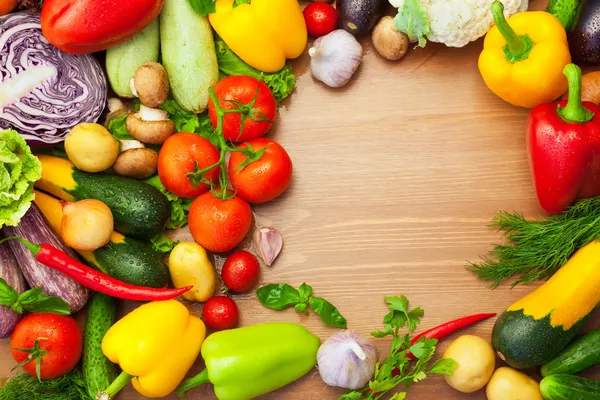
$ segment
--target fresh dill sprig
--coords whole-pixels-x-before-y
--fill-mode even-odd
[[[480,257],[482,261],[468,264],[467,269],[474,273],[479,279],[491,281],[490,287],[495,288],[501,283],[511,278],[516,278],[512,286],[520,284],[528,284],[534,281],[547,279],[565,264],[575,251],[589,243],[600,239],[600,197],[581,200],[564,213],[537,220],[528,220],[520,213],[500,211],[493,219],[489,227],[502,232],[505,242],[501,244],[496,244],[489,255]]]

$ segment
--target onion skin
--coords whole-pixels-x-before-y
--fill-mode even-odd
[[[66,203],[63,207],[63,216],[61,230],[61,234],[63,239],[68,246],[74,249],[82,251],[92,251],[104,246],[109,243],[114,227],[114,221],[112,213],[108,206],[104,203],[100,201],[92,199],[87,199],[72,203]]]
[[[70,129],[82,122],[96,122],[102,113],[107,101],[107,83],[99,63],[92,55],[74,55],[65,53],[50,44],[42,34],[39,16],[25,12],[17,12],[0,17],[0,76],[3,82],[13,79],[27,67],[36,66],[50,66],[56,71],[53,76],[37,86],[17,100],[0,108],[0,129],[15,129],[25,138],[29,145],[51,145],[63,142]]]

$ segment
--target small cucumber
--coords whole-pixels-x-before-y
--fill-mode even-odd
[[[88,304],[87,320],[84,328],[83,343],[83,353],[82,368],[87,392],[94,400],[98,394],[106,389],[118,375],[118,371],[117,366],[107,359],[102,351],[101,344],[106,333],[116,321],[117,317],[117,305],[115,299],[99,293],[95,293]]]
[[[540,383],[540,388],[542,395],[545,400],[596,400],[600,399],[600,381],[571,375],[553,375],[544,378]]]
[[[114,92],[121,97],[132,98],[134,97],[130,88],[130,79],[134,77],[136,69],[145,62],[150,61],[158,61],[160,48],[159,22],[157,17],[149,26],[132,38],[125,42],[115,47],[109,48],[106,52],[106,68],[108,79]]]
[[[567,32],[570,32],[572,28],[576,18],[578,10],[581,0],[550,0],[547,7],[546,11],[551,14],[557,17],[564,27]]]
[[[165,0],[160,17],[160,34],[162,57],[162,63],[168,73],[172,95],[178,103],[190,112],[199,113],[205,110],[208,104],[208,89],[219,80],[219,70],[211,26],[207,18],[196,13],[191,6],[189,0]]]
[[[600,363],[600,329],[598,329],[578,339],[573,342],[553,359],[542,366],[541,371],[542,377],[559,374],[575,374],[587,368]]]

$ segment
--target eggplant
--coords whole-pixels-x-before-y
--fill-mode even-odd
[[[0,277],[4,279],[9,286],[10,286],[20,294],[26,290],[27,286],[25,279],[22,274],[15,258],[7,242],[0,244]],[[21,314],[14,312],[10,307],[0,306],[0,339],[8,338],[12,333],[16,325],[21,318]],[[4,237],[0,230],[0,240]]]
[[[382,14],[385,0],[337,0],[336,7],[338,14],[341,27],[355,36],[360,36],[368,34],[378,21]]]
[[[569,48],[573,62],[577,64],[600,65],[600,1],[596,0],[583,0],[580,5],[573,29],[568,35]]]
[[[18,241],[13,240],[8,242],[13,253],[19,262],[22,272],[31,288],[43,287],[45,294],[62,298],[69,306],[72,312],[77,312],[86,304],[90,294],[89,290],[63,274],[38,262],[30,250]],[[4,227],[4,233],[8,236],[17,236],[32,242],[40,244],[47,243],[66,253],[69,257],[77,259],[75,253],[64,244],[61,239],[54,234],[37,205],[33,203],[17,227]]]

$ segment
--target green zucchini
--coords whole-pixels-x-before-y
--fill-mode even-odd
[[[42,178],[34,184],[37,188],[54,195],[66,201],[74,201],[91,198],[102,201],[111,209],[114,219],[115,230],[130,236],[147,239],[162,233],[170,216],[170,205],[166,196],[154,187],[144,182],[115,175],[103,173],[87,173],[76,169],[70,161],[61,158],[39,154],[38,158],[42,165]]]
[[[576,340],[550,361],[542,366],[541,371],[542,377],[559,374],[575,374],[597,364],[600,364],[600,328]]]
[[[600,400],[600,381],[571,375],[553,375],[544,378],[540,383],[540,390],[545,400]]]
[[[557,17],[564,27],[567,32],[570,32],[573,27],[578,11],[581,0],[550,0],[546,9],[547,12]]]
[[[102,351],[101,344],[106,333],[116,321],[117,317],[117,304],[115,299],[100,293],[95,293],[92,297],[88,304],[87,318],[84,329],[83,340],[83,351],[82,368],[87,392],[94,400],[98,394],[106,389],[118,375],[118,367],[106,358]]]
[[[600,242],[596,241],[589,244],[577,251],[560,270],[541,286],[512,305],[499,317],[494,326],[492,334],[492,343],[500,358],[514,368],[523,369],[541,365],[552,359],[572,341],[588,316],[600,302],[600,257]]]
[[[106,59],[105,61],[107,76],[111,86],[114,92],[121,97],[132,98],[134,97],[130,88],[130,79],[134,77],[136,69],[145,62],[150,61],[158,61],[160,49],[159,23],[157,17],[149,26],[132,38],[125,42],[115,47],[109,48],[106,52]]]
[[[160,35],[162,58],[162,62],[169,76],[171,92],[176,101],[190,112],[199,113],[205,110],[208,104],[208,89],[219,80],[219,70],[213,37],[212,29],[207,17],[200,15],[194,11],[188,0],[165,0],[160,16]]]

